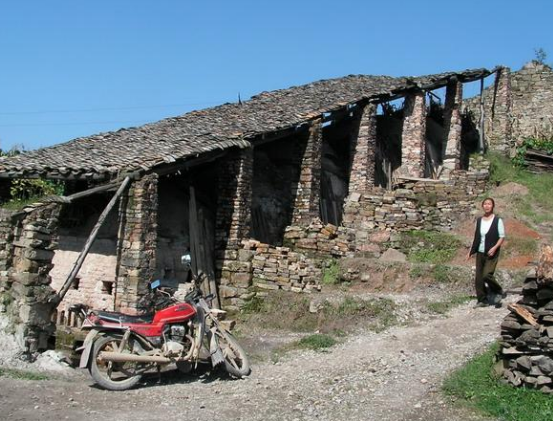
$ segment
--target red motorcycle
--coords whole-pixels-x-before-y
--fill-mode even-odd
[[[82,329],[89,330],[82,347],[77,350],[82,350],[80,368],[87,368],[95,382],[105,389],[119,391],[129,389],[137,384],[145,372],[155,369],[159,372],[163,366],[174,363],[181,372],[188,372],[199,363],[206,362],[215,367],[222,365],[231,376],[239,378],[249,375],[250,367],[247,355],[232,334],[221,325],[217,317],[224,311],[213,308],[208,304],[210,297],[204,297],[198,285],[200,280],[193,276],[192,289],[182,302],[173,297],[173,289],[162,287],[159,279],[149,284],[149,293],[140,301],[150,309],[145,315],[132,316],[116,312],[89,310],[82,303],[72,307],[71,311],[79,312],[84,318]],[[189,264],[190,256],[183,256],[183,262]]]

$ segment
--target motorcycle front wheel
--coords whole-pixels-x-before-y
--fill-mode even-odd
[[[104,361],[99,358],[100,352],[118,352],[121,341],[121,337],[108,335],[98,338],[93,345],[93,350],[89,371],[92,377],[97,384],[106,389],[116,391],[120,391],[129,389],[136,385],[140,380],[143,372],[144,364],[133,362],[116,362]],[[129,340],[122,352],[125,353],[133,353],[133,346],[135,342],[133,338],[129,338]]]
[[[238,378],[244,377],[250,374],[251,371],[248,357],[236,339],[230,333],[218,330],[216,331],[219,346],[222,351],[224,358],[224,363],[226,371],[231,375]]]

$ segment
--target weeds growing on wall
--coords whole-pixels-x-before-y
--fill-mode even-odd
[[[45,197],[55,195],[64,195],[64,183],[57,181],[37,179],[16,179],[11,181],[10,193],[11,199],[2,205],[2,206],[9,209],[18,209],[23,207],[28,204],[36,202]]]

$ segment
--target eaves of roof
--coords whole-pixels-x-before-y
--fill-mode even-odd
[[[261,93],[242,103],[229,103],[140,126],[80,138],[61,144],[24,153],[16,156],[0,158],[0,177],[9,178],[39,177],[69,179],[73,178],[112,179],[123,173],[152,170],[174,163],[198,158],[206,154],[235,147],[246,147],[257,138],[270,133],[274,134],[304,124],[325,114],[367,101],[380,102],[403,96],[412,90],[430,90],[445,86],[452,80],[467,82],[483,78],[495,72],[497,68],[492,70],[482,69],[469,70],[416,77],[401,77],[353,75],[335,79],[324,80],[291,88]]]

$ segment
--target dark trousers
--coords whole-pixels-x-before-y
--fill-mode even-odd
[[[487,300],[487,293],[492,292],[498,294],[502,294],[503,291],[501,286],[495,279],[494,273],[498,262],[499,252],[497,252],[492,258],[483,253],[478,252],[476,255],[476,264],[475,287],[478,302],[483,302]]]

